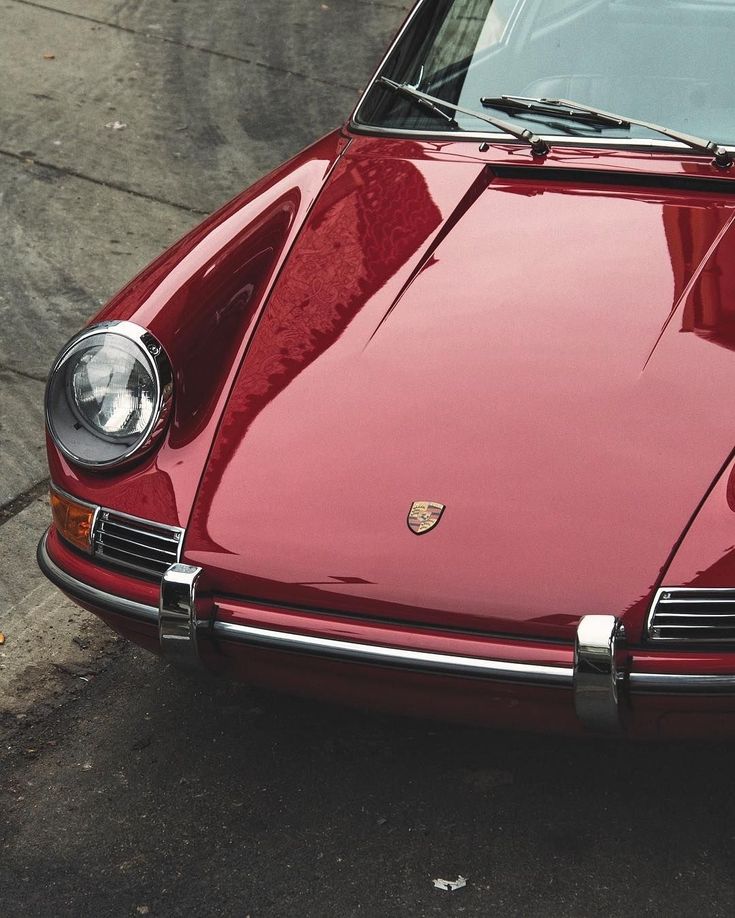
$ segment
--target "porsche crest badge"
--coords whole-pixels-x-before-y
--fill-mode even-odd
[[[420,535],[429,531],[437,525],[446,506],[438,502],[424,501],[414,501],[411,506],[407,520],[408,526],[413,533]]]

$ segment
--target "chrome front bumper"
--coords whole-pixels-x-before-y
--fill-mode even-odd
[[[91,586],[67,574],[49,557],[44,534],[36,552],[39,566],[49,580],[71,597],[96,608],[147,623],[157,628],[163,656],[179,664],[198,664],[197,635],[206,630],[214,637],[272,649],[315,655],[331,659],[397,667],[406,670],[479,678],[529,685],[572,689],[576,715],[586,727],[597,732],[615,732],[619,729],[620,700],[623,693],[636,694],[735,695],[735,675],[623,672],[618,670],[616,661],[625,636],[620,621],[613,615],[592,615],[583,617],[578,626],[572,667],[520,663],[361,643],[197,618],[196,587],[203,569],[180,563],[172,564],[163,576],[158,607],[126,599]]]

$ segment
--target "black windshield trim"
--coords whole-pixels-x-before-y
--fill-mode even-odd
[[[489,163],[493,177],[532,182],[560,182],[590,185],[626,186],[630,187],[661,188],[677,190],[735,195],[735,179],[722,177],[701,177],[662,175],[655,173],[638,173],[619,170],[602,170],[556,167],[544,165],[528,166],[509,166]]]

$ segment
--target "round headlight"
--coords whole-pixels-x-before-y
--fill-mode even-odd
[[[56,361],[49,380],[46,397],[46,413],[49,430],[56,445],[71,461],[84,466],[100,467],[116,465],[142,453],[154,443],[164,428],[169,415],[173,385],[170,363],[162,347],[149,332],[131,322],[108,322],[86,329],[68,343]]]

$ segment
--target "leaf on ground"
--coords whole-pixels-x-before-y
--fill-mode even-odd
[[[460,875],[456,880],[452,881],[444,879],[434,879],[433,882],[434,887],[447,891],[453,891],[465,887],[467,884],[467,880]]]

